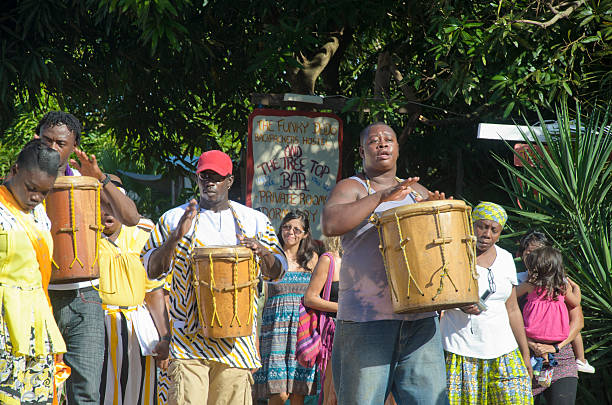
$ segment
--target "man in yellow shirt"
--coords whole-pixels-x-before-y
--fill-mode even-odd
[[[164,281],[148,281],[144,267],[139,259],[139,255],[150,234],[137,226],[132,227],[124,226],[110,214],[111,210],[109,203],[102,197],[101,206],[104,238],[100,244],[100,294],[105,314],[106,346],[101,385],[101,403],[117,405],[156,405],[156,384],[155,355],[160,362],[168,357],[169,333],[168,318],[163,295],[159,293]],[[110,176],[117,187],[122,187],[116,176]]]

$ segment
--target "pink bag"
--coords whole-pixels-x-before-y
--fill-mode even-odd
[[[318,311],[305,306],[303,296],[299,306],[299,317],[297,333],[296,358],[299,364],[310,369],[317,363],[321,369],[321,362],[325,357],[325,365],[331,349],[331,345],[322,338],[322,332],[328,331],[330,323],[335,326],[332,321]],[[327,279],[323,293],[322,299],[329,300],[334,269],[334,262],[333,258],[330,254],[324,253],[329,257],[331,261]]]

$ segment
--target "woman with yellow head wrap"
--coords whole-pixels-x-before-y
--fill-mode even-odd
[[[471,305],[457,309],[445,310],[440,322],[446,358],[449,398],[451,404],[532,404],[529,353],[522,317],[517,303],[515,288],[517,284],[516,271],[512,255],[496,245],[508,217],[506,212],[500,205],[490,202],[482,202],[472,209],[472,217],[476,239],[476,256],[479,290],[482,306]]]

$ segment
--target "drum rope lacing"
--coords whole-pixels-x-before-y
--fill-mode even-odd
[[[399,298],[390,274],[388,268],[387,262],[386,261],[384,241],[382,231],[382,227],[380,223],[380,217],[374,213],[372,213],[368,220],[371,223],[376,227],[379,238],[379,249],[383,259],[383,263],[392,294],[393,294],[395,301],[399,301]],[[410,280],[414,281],[415,286],[421,295],[424,295],[420,287],[412,275],[405,250],[405,244],[402,234],[401,227],[399,223],[399,218],[395,212],[396,222],[400,240],[400,245],[403,255],[408,275],[408,280],[407,297],[409,297],[410,291]],[[371,186],[370,180],[364,172],[364,176],[366,180],[367,190],[369,196],[373,190]],[[395,177],[395,179],[398,183],[402,182],[401,178]],[[415,199],[415,195],[420,196],[417,192],[411,194]]]
[[[52,266],[54,266],[59,269],[59,267],[55,261],[53,255],[51,257],[51,262]],[[43,206],[46,213],[46,197],[43,201]]]
[[[466,238],[466,245],[469,259],[470,263],[470,269],[473,279],[477,280],[479,277],[476,270],[476,247],[475,245],[476,239],[474,235],[473,226],[470,213],[470,210],[464,212],[464,225],[466,234],[470,236]]]
[[[232,266],[233,273],[232,277],[233,287],[234,285],[233,294],[233,298],[234,314],[230,323],[230,327],[232,326],[235,319],[237,322],[239,327],[243,326],[242,325],[238,316],[238,288],[237,284],[238,278],[238,264],[239,260],[237,251],[235,251],[235,259]]]
[[[95,231],[96,229],[95,250],[95,256],[91,266],[92,270],[99,259],[99,248],[103,227],[101,221],[101,190],[102,186],[98,183],[96,186],[96,224]],[[95,290],[102,293],[107,294],[116,294],[116,291],[104,291],[98,288],[91,281],[91,287]],[[91,225],[89,229],[94,229]]]
[[[440,212],[439,207],[434,207],[436,230],[441,247],[442,271],[440,278],[440,283],[435,295],[431,298],[433,302],[442,292],[444,287],[444,279],[448,278],[457,293],[459,291],[455,283],[448,272],[448,265],[445,246],[446,242],[440,226],[439,217]],[[466,211],[463,216],[467,218],[467,222],[464,217],[464,226],[465,230],[469,236],[465,239],[468,252],[468,257],[471,275],[474,280],[478,280],[478,276],[475,270],[475,250],[472,224],[469,219],[469,215]],[[420,287],[412,275],[409,265],[405,248],[407,240],[404,239],[398,213],[394,212],[395,221],[400,242],[399,247],[401,248],[408,276],[408,284],[406,297],[410,298],[410,282],[414,280],[414,285],[422,296],[425,295]],[[385,250],[382,227],[380,223],[380,217],[374,213],[369,218],[369,222],[376,226],[380,242],[379,247],[382,256],[385,269],[394,298],[398,301],[398,295],[394,285],[391,281],[385,254]],[[364,174],[366,181],[368,196],[372,190],[369,178]],[[395,176],[395,179],[399,184],[402,180]],[[414,198],[414,193],[410,193]]]
[[[440,226],[439,216],[440,212],[439,207],[434,207],[435,216],[434,221],[436,225],[436,230],[440,241],[441,251],[441,257],[443,265],[441,271],[440,282],[436,294],[432,298],[432,302],[442,293],[444,286],[444,278],[447,277],[455,289],[455,293],[459,291],[455,283],[448,272],[448,264],[446,258],[446,252],[445,248],[446,242]]]
[[[99,247],[103,228],[101,221],[101,184],[98,183],[95,187],[96,193],[95,201],[96,205],[96,225],[94,226],[90,225],[89,228],[96,231],[95,246],[95,254],[94,259],[91,265],[91,271],[99,259]],[[69,195],[71,220],[71,228],[68,229],[72,232],[73,246],[75,257],[69,267],[71,270],[76,260],[78,261],[83,269],[85,267],[81,260],[78,257],[78,251],[76,237],[77,228],[76,227],[76,214],[74,198],[74,184],[71,184]],[[98,288],[93,284],[93,280],[90,280],[91,287],[95,290],[107,294],[114,294],[117,292],[112,292],[104,291]],[[59,270],[59,265],[57,264],[52,255],[51,260],[51,264]],[[45,210],[47,209],[45,198],[42,203]]]
[[[219,327],[223,326],[221,323],[218,313],[216,304],[216,300],[214,292],[215,283],[214,276],[214,267],[212,256],[212,252],[210,252],[209,255],[210,280],[210,291],[212,298],[212,302],[213,312],[210,326],[213,327],[214,325],[215,316],[216,316]],[[198,277],[195,275],[196,269],[191,268],[194,273],[194,277]],[[201,313],[199,318],[202,318]],[[198,304],[199,307],[199,301]],[[198,217],[199,219],[199,214]],[[194,237],[195,239],[195,234]]]
[[[99,245],[101,237],[101,233],[103,229],[101,221],[101,185],[96,186],[96,229],[95,252],[95,256],[92,265],[92,270],[99,258]]]
[[[235,253],[236,256],[233,265],[233,283],[232,287],[217,288],[215,284],[212,252],[209,253],[210,284],[202,281],[198,278],[197,270],[194,266],[193,254],[193,250],[195,246],[197,227],[199,223],[199,205],[194,224],[194,226],[188,251],[189,258],[189,265],[192,270],[192,275],[193,279],[192,284],[195,290],[196,301],[198,309],[198,314],[201,325],[206,325],[202,315],[201,306],[201,299],[198,286],[201,284],[210,288],[212,300],[212,307],[213,313],[210,328],[214,327],[214,321],[216,316],[219,327],[223,327],[220,320],[216,303],[215,292],[226,292],[233,291],[233,317],[229,327],[233,326],[234,318],[237,322],[239,327],[242,327],[238,314],[238,290],[249,286],[249,321],[253,316],[253,303],[255,286],[258,282],[256,276],[259,271],[259,263],[254,259],[252,250],[250,254],[249,271],[249,281],[239,285],[237,284],[238,268],[239,259],[237,250]],[[243,226],[230,202],[229,207],[242,236],[247,237]]]
[[[74,186],[72,183],[69,192],[69,196],[71,215],[71,228],[73,242],[74,258],[70,265],[69,264],[69,269],[73,269],[72,268],[76,261],[78,261],[82,268],[84,265],[78,256],[77,244],[76,233],[77,232],[76,227],[75,202],[74,204]]]

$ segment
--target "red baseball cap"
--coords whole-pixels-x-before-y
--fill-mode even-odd
[[[198,161],[196,172],[197,174],[205,170],[212,170],[220,175],[225,176],[232,174],[233,165],[230,157],[225,153],[219,150],[212,150],[202,153]]]

